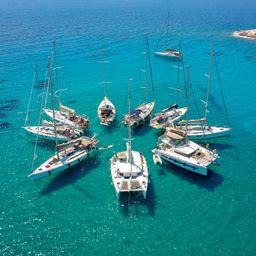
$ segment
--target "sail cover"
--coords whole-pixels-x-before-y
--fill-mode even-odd
[[[165,112],[174,108],[178,108],[178,105],[176,104],[174,104],[168,107],[161,111],[164,112]]]
[[[75,110],[72,109],[63,105],[60,105],[59,108],[60,112],[61,110],[72,114],[75,114]]]

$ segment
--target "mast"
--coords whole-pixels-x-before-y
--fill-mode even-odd
[[[148,59],[149,65],[150,76],[152,88],[153,98],[154,102],[155,100],[155,96],[154,87],[153,80],[152,67],[151,63],[150,52],[148,38],[148,33],[146,33],[146,45],[147,51],[146,51]]]
[[[176,86],[176,95],[175,104],[178,104],[178,95],[180,90],[179,89],[180,72],[181,64],[181,60],[179,60],[178,69],[177,75]],[[181,39],[180,41],[179,51],[181,54]]]
[[[168,48],[168,44],[169,34],[170,18],[170,12],[168,12],[167,23],[166,38],[166,50]]]
[[[102,40],[102,69],[103,75],[104,91],[104,95],[106,98],[106,82],[107,84],[106,79],[106,75],[105,60],[105,53],[103,39]]]
[[[210,92],[211,81],[212,71],[212,55],[213,57],[212,51],[212,47],[210,50],[210,62],[208,76],[208,84],[207,93],[205,107],[205,122],[207,122],[206,119],[207,121],[208,109],[209,98]]]
[[[130,181],[132,177],[132,160],[131,143],[131,132],[130,119],[131,115],[129,114],[131,114],[130,107],[130,81],[133,79],[129,78],[128,83],[128,118],[129,116],[128,123],[128,148],[127,146],[128,152],[128,157],[130,164]]]
[[[55,118],[54,101],[54,97],[52,85],[52,81],[51,66],[51,59],[52,58],[48,57],[48,72],[49,84],[51,95],[51,99],[53,115],[54,130],[55,138],[55,150],[57,154],[58,159],[59,158],[59,154],[57,148],[58,145],[57,138],[56,122]]]
[[[186,119],[185,134],[185,138],[187,142],[188,123],[188,119],[189,105],[189,93],[190,77],[190,68],[188,65],[187,70],[187,83],[185,85],[186,89],[185,87],[186,95],[186,104],[187,110],[186,115]]]
[[[130,104],[130,81],[133,79],[129,78],[128,83],[128,138],[129,150],[128,155],[129,153],[129,159],[131,155],[131,130],[130,121],[131,117]]]
[[[145,57],[145,73],[144,90],[145,88],[144,95],[144,101],[145,105],[147,101],[147,86],[148,80],[147,82],[148,74],[148,50],[147,43],[148,45],[147,38],[147,33],[146,36],[146,42]]]
[[[54,66],[56,81],[56,88],[58,100],[59,106],[61,106],[61,104],[59,92],[59,84],[58,73],[57,69],[58,69],[57,65],[56,52],[56,42],[54,39],[53,44],[53,54]]]

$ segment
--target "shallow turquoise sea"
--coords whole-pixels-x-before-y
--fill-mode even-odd
[[[181,255],[255,255],[256,246],[255,235],[256,220],[255,211],[256,153],[255,106],[256,85],[255,81],[256,59],[256,42],[232,37],[232,31],[239,29],[255,28],[256,8],[252,1],[236,2],[231,9],[227,3],[213,5],[185,3],[139,2],[102,4],[66,3],[31,4],[25,1],[23,5],[16,3],[16,9],[4,2],[0,4],[0,152],[1,156],[0,175],[0,255]],[[213,46],[220,73],[231,125],[233,129],[230,138],[217,140],[209,147],[217,149],[221,159],[221,165],[210,167],[209,177],[201,177],[168,164],[154,167],[151,151],[156,144],[158,133],[146,125],[133,132],[133,148],[144,153],[148,163],[151,181],[147,201],[131,196],[118,201],[111,183],[109,159],[115,152],[126,149],[123,138],[127,137],[127,129],[120,123],[127,109],[127,82],[129,77],[133,78],[131,86],[131,103],[134,107],[143,101],[144,92],[142,88],[145,79],[141,71],[144,67],[145,33],[149,33],[151,53],[153,53],[168,10],[171,12],[171,41],[176,47],[182,39],[185,67],[190,66],[192,85],[202,114],[204,109],[200,99],[205,99],[210,46]],[[44,79],[47,57],[51,52],[53,39],[56,39],[60,82],[60,87],[68,90],[61,92],[62,103],[76,109],[78,113],[85,113],[91,120],[90,134],[97,134],[101,146],[113,144],[112,148],[59,175],[35,182],[27,178],[31,170],[34,146],[34,140],[25,134],[22,128],[36,59],[39,64],[39,79]],[[156,101],[156,112],[174,102],[174,92],[167,87],[175,87],[177,71],[177,63],[156,58],[151,54]],[[102,50],[101,41],[103,37],[106,51],[106,78],[113,83],[108,85],[108,96],[117,108],[118,120],[112,128],[103,128],[96,117],[97,107],[103,97],[102,76],[101,56]],[[216,73],[214,70],[209,107],[209,123],[213,125],[227,124]],[[38,145],[36,167],[54,153],[54,144],[41,141]],[[28,123],[36,124],[38,116],[37,101],[37,91],[33,90],[33,106]],[[197,117],[192,97],[190,118]],[[185,105],[184,90],[180,94],[179,105]],[[149,87],[148,98],[153,97]]]

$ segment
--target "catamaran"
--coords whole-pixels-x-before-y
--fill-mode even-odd
[[[110,160],[111,164],[111,173],[112,179],[117,196],[119,198],[120,193],[129,192],[138,192],[142,193],[145,199],[147,195],[148,181],[148,169],[145,157],[139,152],[131,150],[131,127],[129,122],[130,118],[128,120],[128,141],[126,144],[126,151],[119,152],[114,155]],[[128,85],[128,113],[130,113],[130,79]]]
[[[102,64],[103,70],[104,82],[103,82],[99,84],[104,84],[104,97],[100,104],[99,104],[97,113],[100,120],[100,123],[105,126],[109,126],[114,120],[116,116],[116,111],[115,107],[111,101],[107,98],[106,93],[106,87],[108,82],[105,79],[105,65],[106,61],[104,59],[104,47],[103,49],[103,57]]]
[[[68,125],[75,128],[84,130],[88,128],[89,126],[89,120],[87,117],[86,119],[84,115],[78,115],[74,109],[68,107],[63,105],[61,102],[59,92],[60,94],[58,79],[58,73],[57,69],[58,69],[57,65],[56,56],[56,45],[55,40],[53,44],[54,63],[54,67],[56,79],[56,83],[57,91],[54,93],[57,94],[59,106],[59,110],[55,110],[55,115],[54,114],[53,116],[53,110],[51,109],[46,109],[46,103],[43,112],[52,119],[54,118],[52,117],[55,116],[56,122],[57,121],[63,124]]]
[[[166,33],[163,37],[163,32],[158,42],[157,47],[159,46],[159,42],[160,43],[162,38],[165,37],[165,50],[161,51],[158,51],[154,52],[155,56],[159,57],[170,58],[168,59],[178,60],[182,58],[182,54],[180,50],[173,49],[168,47],[169,43],[169,37],[170,19],[170,15],[168,11],[168,13],[167,24],[165,33]]]
[[[208,109],[208,105],[210,93],[211,80],[212,74],[212,62],[213,54],[211,49],[210,54],[210,64],[208,78],[208,86],[206,98],[206,101],[202,101],[205,105],[205,113],[204,117],[200,119],[188,120],[183,120],[179,122],[179,126],[176,127],[184,131],[186,128],[187,132],[187,136],[191,139],[194,140],[205,140],[218,138],[228,136],[230,135],[231,128],[222,126],[213,126],[207,125],[207,119],[209,110]],[[228,121],[228,117],[224,98],[222,91],[223,100],[223,101],[225,108],[227,119]],[[217,70],[217,64],[215,59],[215,64]],[[220,85],[221,91],[223,90],[222,89]],[[168,131],[168,126],[167,129]]]
[[[183,168],[190,171],[206,176],[208,172],[208,166],[211,164],[216,162],[219,157],[218,156],[215,150],[211,151],[208,149],[200,146],[194,142],[189,140],[187,134],[187,130],[183,131],[174,128],[170,128],[164,135],[160,136],[156,148],[152,150],[152,152],[168,162]],[[188,81],[186,87],[186,91],[187,107],[188,109],[188,95],[189,77],[188,73]],[[188,120],[188,110],[186,114]],[[156,157],[152,158],[155,159]]]
[[[59,173],[79,163],[86,158],[90,156],[97,150],[96,146],[98,142],[94,137],[90,138],[85,136],[83,136],[74,140],[69,141],[69,142],[58,145],[56,134],[55,111],[53,111],[53,118],[55,138],[56,151],[55,155],[51,157],[28,176],[33,179],[39,179],[50,175]],[[53,95],[52,83],[51,72],[51,60],[49,57],[48,62],[49,86],[51,90],[51,94]],[[35,158],[36,160],[36,151],[37,139],[36,139],[32,169],[33,169]],[[52,105],[52,109],[54,109],[54,97],[51,97]]]
[[[145,64],[145,87],[144,85],[145,92],[144,103],[135,108],[134,110],[130,111],[130,114],[126,114],[123,121],[126,126],[130,125],[131,127],[140,125],[144,123],[149,119],[151,115],[155,105],[155,101],[149,102],[147,104],[147,89],[148,69],[148,65],[150,70],[151,85],[152,83],[153,99],[154,97],[154,89],[153,84],[152,73],[150,55],[148,40],[148,36],[146,33],[146,43]]]

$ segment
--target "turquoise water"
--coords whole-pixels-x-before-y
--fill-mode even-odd
[[[255,27],[256,8],[252,1],[235,2],[231,11],[229,3],[204,4],[198,1],[197,6],[191,3],[187,5],[183,1],[168,4],[161,2],[130,2],[122,5],[116,2],[109,4],[82,3],[78,1],[71,5],[66,2],[53,4],[17,4],[15,9],[1,2],[0,29],[0,149],[1,155],[0,178],[1,189],[0,230],[0,247],[1,255],[155,255],[254,255],[256,247],[255,236],[256,221],[255,210],[255,165],[256,139],[255,96],[256,42],[234,38],[230,34],[235,30]],[[151,149],[155,146],[158,133],[147,126],[137,129],[133,134],[133,148],[143,153],[147,159],[151,180],[147,202],[131,197],[118,203],[111,180],[109,169],[109,158],[117,151],[125,149],[126,128],[121,125],[122,116],[127,110],[127,79],[133,77],[131,89],[133,107],[142,102],[144,93],[140,87],[145,79],[140,70],[144,67],[145,32],[149,32],[151,52],[153,52],[166,16],[166,10],[171,10],[172,40],[175,47],[182,38],[185,63],[191,70],[191,81],[202,112],[204,107],[199,100],[205,97],[209,59],[209,46],[214,45],[233,132],[230,138],[217,141],[210,148],[217,148],[221,159],[221,166],[212,166],[208,177],[201,177],[167,164],[160,166],[153,166]],[[58,63],[63,67],[60,71],[60,87],[69,89],[61,94],[63,103],[76,109],[78,113],[86,113],[91,120],[90,132],[97,134],[101,145],[114,144],[113,148],[102,152],[88,161],[57,176],[35,182],[26,178],[30,172],[34,146],[33,139],[25,135],[21,127],[24,122],[26,107],[36,58],[39,62],[40,80],[44,77],[47,58],[51,51],[53,38],[57,41]],[[152,62],[156,96],[156,112],[174,102],[175,95],[168,87],[176,85],[177,63],[158,59],[152,56]],[[108,96],[117,107],[118,120],[115,126],[109,129],[100,126],[96,114],[97,107],[103,96],[103,87],[97,83],[102,81],[102,69],[100,61],[102,36],[106,45],[107,57],[107,80],[113,82],[108,87]],[[211,90],[209,122],[213,124],[225,124],[225,117],[215,71]],[[53,154],[54,144],[42,142],[38,146],[36,166]],[[33,124],[38,118],[38,111],[32,111],[29,122]],[[193,102],[191,98],[191,117],[196,117]],[[185,102],[181,92],[180,105]]]

